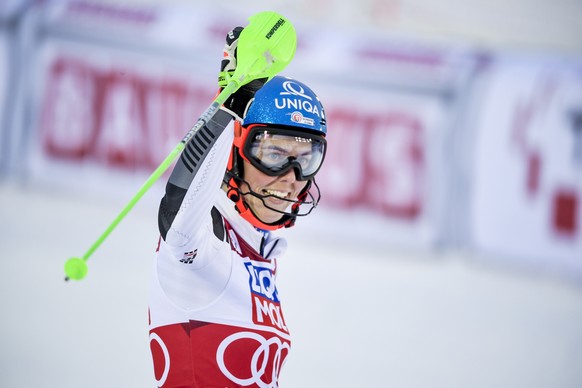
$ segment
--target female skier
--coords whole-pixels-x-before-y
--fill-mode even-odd
[[[181,155],[166,185],[166,191],[159,208],[160,239],[152,282],[150,301],[150,341],[156,380],[160,387],[278,387],[279,372],[290,349],[290,335],[284,317],[276,285],[276,261],[285,252],[286,242],[273,231],[292,226],[298,216],[307,215],[317,204],[320,194],[314,179],[324,159],[326,147],[326,125],[323,107],[314,92],[306,85],[293,79],[277,76],[267,82],[256,80],[240,88],[193,138]],[[242,28],[238,27],[228,34],[218,84],[224,88],[227,73],[235,70],[237,41]]]

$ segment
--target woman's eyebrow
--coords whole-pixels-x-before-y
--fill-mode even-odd
[[[281,152],[282,153],[289,153],[291,152],[293,147],[291,147],[291,149],[284,148],[284,147],[272,144],[269,144],[264,147],[265,150]],[[311,148],[303,152],[299,152],[296,156],[304,156],[312,154],[312,150]]]
[[[287,149],[280,146],[275,145],[271,144],[264,147],[269,150],[273,150],[282,152],[286,152],[288,151]]]

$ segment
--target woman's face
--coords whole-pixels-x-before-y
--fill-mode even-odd
[[[266,168],[276,171],[280,169],[284,170],[291,159],[295,165],[279,176],[271,176],[267,175],[244,159],[244,180],[241,186],[242,193],[251,191],[265,197],[261,199],[249,194],[244,194],[244,199],[253,212],[262,222],[270,224],[280,220],[283,216],[282,212],[288,211],[289,206],[296,201],[300,193],[307,185],[308,180],[297,180],[295,168],[308,169],[322,160],[321,148],[316,147],[314,153],[314,143],[312,139],[295,136],[269,133],[266,131],[257,133],[252,140],[248,150],[249,156]]]
[[[295,176],[295,172],[292,168],[284,174],[280,176],[271,177],[261,172],[245,160],[244,163],[244,177],[249,186],[243,182],[242,192],[244,193],[250,190],[267,197],[263,199],[258,198],[249,194],[244,196],[246,202],[256,216],[263,222],[269,224],[278,221],[284,215],[271,209],[275,209],[283,213],[290,206],[291,202],[297,200],[298,195],[306,185],[308,181],[298,181]],[[285,201],[278,198],[285,198]]]

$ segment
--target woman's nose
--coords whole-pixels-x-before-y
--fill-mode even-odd
[[[295,168],[290,168],[289,170],[282,175],[280,177],[280,181],[293,183],[294,182],[297,180],[296,175]]]

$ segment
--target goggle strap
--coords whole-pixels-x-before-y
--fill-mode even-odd
[[[235,120],[234,127],[234,138],[233,145],[239,149],[240,150],[242,150],[245,141],[248,134],[248,128],[243,127],[240,122],[236,121]]]

